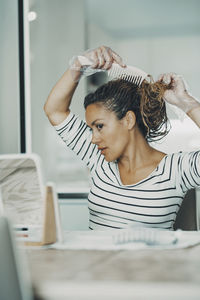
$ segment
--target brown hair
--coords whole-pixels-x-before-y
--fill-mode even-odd
[[[118,79],[110,81],[105,84],[101,86],[93,93],[91,93],[85,97],[84,104],[85,110],[89,104],[100,103],[105,106],[109,110],[114,112],[119,120],[123,118],[126,114],[130,110],[134,112],[136,117],[136,121],[139,128],[145,139],[150,142],[162,139],[169,131],[169,124],[166,112],[166,107],[164,102],[163,97],[165,90],[171,87],[159,81],[155,82],[154,83],[151,76],[151,82],[144,80],[139,88],[135,83],[127,81],[123,79]]]

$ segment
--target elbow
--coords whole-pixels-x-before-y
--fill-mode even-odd
[[[46,115],[48,116],[48,108],[46,102],[43,107],[43,109]]]
[[[44,111],[47,117],[49,117],[51,113],[50,108],[48,102],[48,100],[47,100],[44,105],[43,108]]]
[[[50,110],[47,104],[45,103],[43,107],[43,109],[45,113],[45,114],[47,117],[49,121],[52,125],[55,125],[53,121],[53,119],[54,119]]]

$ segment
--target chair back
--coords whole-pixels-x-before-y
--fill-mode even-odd
[[[175,230],[180,229],[189,231],[192,230],[198,230],[197,212],[196,193],[195,189],[190,189],[185,196],[180,209],[177,216],[176,220],[174,224],[174,228]]]

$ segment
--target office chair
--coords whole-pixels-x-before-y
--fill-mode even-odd
[[[174,230],[180,229],[189,231],[194,230],[199,230],[198,219],[198,215],[197,210],[198,212],[196,190],[194,189],[191,190],[189,190],[185,196],[180,209],[177,216],[176,220],[174,224]]]

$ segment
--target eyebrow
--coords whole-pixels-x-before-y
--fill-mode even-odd
[[[91,124],[92,126],[95,125],[96,122],[101,120],[102,121],[104,119],[98,119],[94,120]]]

